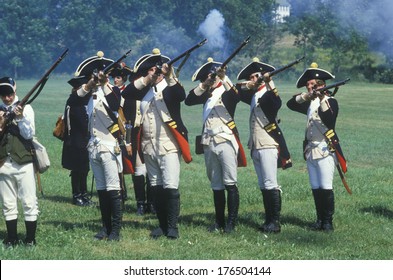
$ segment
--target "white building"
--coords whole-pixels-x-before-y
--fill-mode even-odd
[[[276,12],[276,16],[275,21],[278,23],[283,23],[284,21],[284,17],[289,16],[290,14],[290,4],[285,0],[276,0],[276,2],[278,5]]]

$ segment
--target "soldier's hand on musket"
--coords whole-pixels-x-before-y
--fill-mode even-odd
[[[126,144],[125,146],[127,154],[129,155],[127,156],[132,156],[132,146],[130,144]]]
[[[162,66],[161,71],[164,76],[169,77],[171,76],[173,71],[172,66],[170,66],[166,63],[165,62]]]
[[[224,80],[225,79],[227,67],[226,66],[222,68],[220,67],[218,68],[216,72],[218,77],[222,80]]]
[[[23,118],[23,107],[19,105],[17,105],[14,109],[13,111],[15,115],[15,119],[19,120]]]
[[[210,73],[204,82],[202,82],[202,88],[205,90],[209,89],[214,85],[215,81],[215,79],[212,79],[211,75]]]
[[[99,85],[104,86],[108,83],[108,76],[102,71],[101,70],[98,74],[98,81]]]
[[[271,80],[272,82],[272,79],[269,73],[270,72],[267,72],[263,74],[263,80],[267,85]]]
[[[144,76],[143,81],[144,84],[146,85],[150,85],[155,83],[158,77],[158,75],[156,71],[158,70],[156,66],[152,66],[148,71],[146,76]]]
[[[83,84],[83,89],[87,92],[89,92],[97,87],[97,79],[95,75],[92,75],[91,79],[84,85]]]

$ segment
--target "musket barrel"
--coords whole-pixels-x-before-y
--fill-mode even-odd
[[[196,49],[204,45],[207,41],[206,37],[205,39],[200,42],[184,52],[178,56],[171,60],[166,63],[169,65],[169,66],[176,62],[185,56],[189,54],[195,50]]]
[[[306,57],[304,56],[288,64],[277,69],[270,72],[269,71],[269,76],[271,77],[281,72],[286,70],[291,67],[297,64]]]
[[[319,89],[316,89],[316,91],[323,92],[329,89],[338,87],[344,85],[349,81],[350,81],[350,78],[345,78],[347,79],[331,84]]]
[[[51,73],[65,57],[69,50],[68,47],[52,65],[41,78],[26,95],[19,103],[19,105],[23,107],[29,100],[29,99],[36,91],[40,86],[40,90],[36,93],[36,97],[39,94],[49,77]],[[1,138],[4,134],[4,128],[12,121],[15,116],[16,115],[12,112],[11,112],[4,115],[4,119],[1,123],[0,130],[0,136]],[[35,96],[33,99],[34,100]]]
[[[113,68],[128,56],[131,51],[131,49],[129,50],[123,55],[118,59],[107,66],[103,69],[104,74],[108,74],[112,69]]]
[[[222,63],[221,68],[225,67],[240,51],[241,49],[249,43],[250,37],[249,35],[236,50]]]

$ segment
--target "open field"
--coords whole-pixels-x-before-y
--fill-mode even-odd
[[[390,154],[393,144],[392,114],[393,102],[393,85],[349,83],[341,88],[336,96],[341,107],[336,129],[348,162],[347,181],[354,195],[347,194],[337,173],[335,180],[336,210],[334,217],[335,232],[330,234],[310,231],[306,227],[314,220],[315,212],[305,164],[301,152],[302,140],[304,136],[305,116],[288,110],[285,103],[296,92],[295,81],[287,82],[276,79],[276,84],[283,100],[283,106],[280,112],[281,126],[295,165],[286,171],[279,170],[279,182],[283,188],[282,221],[282,233],[273,235],[262,234],[257,229],[262,222],[263,207],[261,194],[257,186],[257,178],[250,159],[247,167],[239,169],[238,180],[240,196],[239,224],[235,233],[228,235],[208,233],[206,229],[214,219],[212,193],[205,173],[203,156],[194,155],[194,160],[189,165],[182,163],[180,186],[181,199],[180,240],[174,241],[164,239],[153,240],[149,238],[149,231],[158,224],[153,215],[135,216],[135,204],[130,175],[126,179],[130,198],[126,203],[121,241],[117,243],[93,241],[92,237],[100,227],[100,213],[97,207],[82,208],[71,205],[71,189],[68,171],[61,167],[61,142],[51,135],[58,115],[62,113],[70,88],[65,79],[51,78],[42,93],[32,104],[36,113],[37,136],[48,150],[52,164],[49,170],[41,176],[45,197],[38,193],[41,213],[38,224],[37,239],[38,245],[31,250],[21,246],[8,250],[0,247],[1,259],[48,260],[157,260],[161,259],[176,260],[331,260],[392,260],[393,212],[393,160]],[[195,137],[201,130],[201,106],[188,107],[183,105],[183,118],[188,129],[192,152]],[[243,144],[247,144],[249,107],[241,102],[235,116]],[[36,81],[17,81],[19,97],[23,97]],[[6,235],[4,218],[0,217],[0,240]],[[24,225],[21,217],[18,222],[20,238],[24,237]],[[186,92],[196,85],[185,81]],[[94,201],[98,200],[94,190]]]

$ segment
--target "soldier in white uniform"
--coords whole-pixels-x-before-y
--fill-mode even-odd
[[[199,85],[190,91],[185,101],[185,105],[203,105],[203,126],[201,142],[196,144],[202,144],[207,174],[210,181],[213,192],[214,205],[215,209],[215,223],[209,229],[210,232],[223,230],[227,233],[231,233],[234,229],[238,218],[239,200],[239,193],[237,185],[237,166],[246,166],[246,160],[234,120],[234,115],[236,106],[240,99],[234,86],[225,73],[225,69],[220,69],[221,63],[208,58],[208,62],[201,66],[194,74],[192,78],[193,81],[200,81]],[[225,222],[225,206],[226,202],[225,189],[227,192],[227,197],[228,217]],[[214,73],[217,69],[217,75]]]
[[[32,145],[31,141],[35,133],[34,111],[30,105],[18,106],[18,97],[16,94],[16,83],[11,77],[4,77],[0,79],[0,94],[3,104],[0,105],[0,121],[3,122],[5,114],[15,114],[14,118],[9,125],[4,126],[0,136],[0,198],[2,203],[3,213],[6,222],[7,236],[3,242],[7,247],[13,246],[18,244],[17,229],[18,207],[18,198],[21,199],[26,229],[26,233],[25,244],[31,246],[37,244],[35,239],[37,224],[37,218],[39,213],[38,206],[38,201],[36,195],[36,186],[34,174],[33,156],[31,150]]]
[[[326,92],[319,92],[318,89],[324,87],[326,80],[334,78],[332,74],[325,70],[318,68],[317,64],[313,63],[310,68],[306,69],[297,81],[297,88],[306,87],[307,92],[295,95],[287,103],[288,108],[301,113],[307,115],[307,123],[304,144],[304,157],[307,163],[308,172],[316,209],[317,219],[315,223],[310,227],[314,230],[333,231],[333,216],[335,208],[333,188],[333,177],[337,159],[335,153],[337,151],[341,159],[340,164],[344,172],[346,172],[346,166],[345,159],[342,154],[337,135],[334,131],[339,108],[337,100],[332,97]]]
[[[91,57],[82,62],[77,69],[75,80],[79,80],[83,77],[87,78],[87,82],[77,89],[78,96],[83,97],[87,95],[91,96],[87,106],[88,120],[88,127],[90,135],[90,139],[87,146],[89,153],[90,164],[95,178],[97,191],[99,198],[100,210],[104,227],[95,236],[96,239],[101,240],[107,239],[111,241],[118,241],[120,238],[120,233],[122,218],[121,192],[119,175],[122,171],[122,163],[119,139],[119,129],[117,117],[117,112],[120,105],[120,89],[110,85],[106,76],[101,70],[102,70],[113,61],[103,57],[103,55],[100,51],[96,56]],[[97,76],[91,74],[94,72],[98,72]]]
[[[156,214],[153,202],[153,191],[149,180],[147,174],[145,163],[143,163],[137,151],[137,143],[136,141],[140,126],[141,121],[140,100],[136,100],[128,98],[126,99],[122,98],[121,105],[125,120],[125,125],[130,137],[130,145],[127,145],[127,152],[132,158],[132,164],[134,169],[134,173],[126,169],[126,166],[123,166],[123,174],[132,174],[132,179],[136,203],[136,211],[137,215],[143,215],[146,213]],[[128,67],[124,65],[122,67],[114,69],[111,73],[115,86],[119,87],[121,93],[126,87],[126,83],[128,79],[134,83],[135,73]],[[123,196],[126,197],[127,191],[126,193],[127,188],[124,186],[124,192]]]
[[[162,55],[158,49],[154,49],[153,53],[142,56],[136,63],[134,68],[137,78],[124,89],[122,94],[125,99],[132,99],[141,100],[141,111],[142,115],[138,140],[138,151],[141,158],[145,163],[149,179],[154,192],[156,213],[160,226],[151,232],[151,237],[156,238],[164,236],[170,239],[175,239],[179,238],[178,223],[178,217],[180,213],[180,196],[179,189],[180,167],[181,155],[187,164],[192,160],[188,142],[188,132],[181,118],[181,103],[185,98],[185,91],[170,67],[165,63],[170,59]]]
[[[267,73],[276,69],[272,66],[261,62],[256,57],[254,60],[240,71],[238,75],[238,80],[247,80],[237,85],[240,96],[242,101],[250,105],[250,134],[248,147],[251,151],[251,155],[258,178],[258,184],[262,194],[265,213],[265,221],[260,228],[263,232],[269,232],[277,233],[281,231],[280,219],[281,203],[281,187],[278,183],[277,176],[277,171],[279,167],[285,169],[292,166],[290,155],[288,151],[284,137],[278,125],[277,114],[281,106],[282,102],[274,83],[270,78]]]

